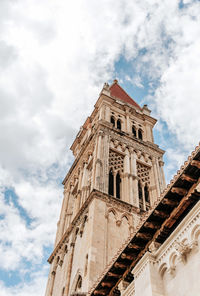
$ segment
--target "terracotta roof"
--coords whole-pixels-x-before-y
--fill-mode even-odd
[[[114,80],[113,84],[110,87],[110,92],[111,96],[115,97],[119,99],[136,107],[141,110],[141,107],[127,94],[123,88],[119,85],[117,80]]]

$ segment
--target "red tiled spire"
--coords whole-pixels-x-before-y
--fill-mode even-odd
[[[113,84],[110,87],[110,92],[111,96],[115,97],[123,101],[132,105],[133,105],[141,110],[141,107],[126,93],[123,88],[119,85],[117,80],[114,80]]]

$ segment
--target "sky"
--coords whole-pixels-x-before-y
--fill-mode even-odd
[[[165,175],[168,183],[198,143],[200,138],[199,119],[200,89],[200,1],[190,0],[118,0],[86,0],[67,1],[61,0],[0,0],[0,296],[44,296],[49,267],[47,260],[52,251],[63,193],[62,181],[74,159],[69,148],[80,127],[91,112],[105,81],[112,84],[113,79],[117,78],[122,87],[141,105],[148,104],[153,116],[158,119],[154,132],[155,142],[165,151]]]

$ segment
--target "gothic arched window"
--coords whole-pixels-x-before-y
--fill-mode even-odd
[[[142,187],[140,181],[138,183],[138,190],[139,200],[142,201]]]
[[[143,140],[143,136],[142,131],[140,128],[138,131],[138,138],[141,140]]]
[[[143,209],[143,199],[142,186],[140,181],[138,181],[138,189],[139,203],[139,208],[142,209]]]
[[[79,275],[75,288],[75,292],[81,291],[80,290],[82,286],[82,279],[81,275]]]
[[[110,122],[114,125],[112,126],[115,127],[115,120],[114,116],[111,116]]]
[[[119,118],[117,121],[117,129],[121,130],[121,122]]]
[[[147,184],[145,184],[144,191],[145,197],[145,201],[148,202],[149,202],[149,190]]]
[[[64,296],[65,288],[66,287],[63,287],[62,292],[62,296]]]
[[[114,185],[114,178],[113,174],[112,169],[110,169],[109,174],[109,190],[108,191],[109,195],[114,195],[114,189],[113,191],[114,187],[113,189]]]
[[[86,255],[85,266],[84,275],[87,275],[88,263],[88,254]]]
[[[132,126],[132,133],[136,138],[136,131],[135,126]]]
[[[120,186],[121,180],[119,172],[118,172],[116,176],[116,197],[120,199]]]

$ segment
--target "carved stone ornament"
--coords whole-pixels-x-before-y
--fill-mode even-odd
[[[180,242],[176,242],[174,246],[176,250],[179,255],[182,262],[185,263],[186,263],[187,259],[187,255],[190,253],[192,248],[191,247],[188,243]]]

